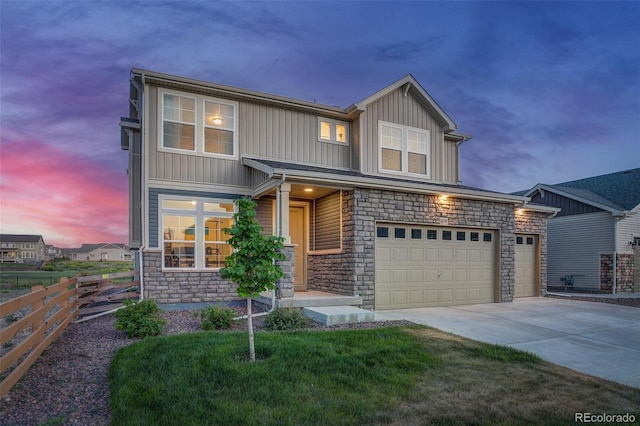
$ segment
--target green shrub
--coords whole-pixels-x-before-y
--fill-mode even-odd
[[[217,306],[210,306],[199,312],[202,319],[201,326],[202,330],[216,330],[229,329],[235,322],[236,313],[232,308]]]
[[[277,330],[293,330],[307,327],[311,323],[310,319],[305,316],[300,309],[290,308],[276,308],[266,316],[264,325],[266,329],[274,331]]]
[[[154,301],[148,299],[136,302],[130,299],[124,302],[126,307],[115,312],[116,319],[115,324],[115,329],[121,331],[125,331],[128,338],[142,338],[150,336],[156,336],[162,333],[166,321],[160,315],[160,309]]]

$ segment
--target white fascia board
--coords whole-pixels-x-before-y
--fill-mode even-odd
[[[539,212],[548,213],[552,213],[557,214],[563,209],[559,208],[550,206],[538,205],[530,205],[526,203],[522,204],[524,205],[518,206],[516,208],[521,209],[527,211]]]
[[[222,194],[227,194],[247,196],[251,194],[251,189],[244,186],[220,185],[190,182],[174,182],[163,180],[153,179],[149,179],[149,188],[160,189],[167,189],[187,191],[207,192],[209,193],[214,192]]]
[[[542,190],[547,192],[551,192],[576,201],[593,206],[602,210],[607,211],[611,213],[615,216],[619,216],[624,215],[624,211],[612,208],[612,207],[590,200],[584,198],[561,190],[557,188],[547,185],[542,184],[538,184],[533,188],[526,193],[525,196],[529,197],[538,190]]]
[[[427,185],[419,183],[404,183],[400,185],[396,183],[389,182],[387,183],[379,179],[364,177],[357,177],[345,175],[334,175],[329,178],[326,173],[281,169],[274,169],[274,175],[280,175],[284,174],[289,178],[300,178],[305,180],[343,185],[365,187],[373,189],[389,190],[403,192],[419,193],[433,195],[441,195],[445,194],[464,198],[500,202],[517,205],[522,204],[530,199],[526,197],[457,188],[444,187],[433,185]]]
[[[273,177],[274,172],[273,168],[261,162],[251,159],[252,158],[243,157],[242,160],[242,164],[258,170],[268,175],[269,178]]]

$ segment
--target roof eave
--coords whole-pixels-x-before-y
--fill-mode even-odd
[[[607,206],[607,205],[572,194],[557,188],[553,186],[542,184],[538,184],[528,191],[525,195],[526,197],[530,197],[532,194],[541,189],[545,191],[551,192],[562,196],[597,208],[611,213],[614,216],[619,216],[624,215],[625,210],[617,209],[611,206]]]

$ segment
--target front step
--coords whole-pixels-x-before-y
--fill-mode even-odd
[[[334,294],[311,290],[307,292],[296,292],[293,298],[289,298],[275,299],[276,307],[281,308],[297,308],[312,307],[335,306],[353,305],[358,306],[363,303],[362,297],[358,296],[350,296]],[[271,306],[272,302],[271,292],[266,292],[253,299],[267,306]]]
[[[305,307],[303,311],[304,315],[316,322],[326,325],[333,325],[354,323],[369,322],[374,321],[374,312],[352,306],[325,306],[321,307]]]

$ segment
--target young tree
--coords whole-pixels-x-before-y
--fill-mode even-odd
[[[232,227],[223,229],[223,231],[231,236],[228,241],[234,250],[232,254],[225,259],[225,267],[220,270],[222,278],[229,279],[238,284],[237,292],[242,297],[247,297],[248,330],[249,336],[250,361],[255,361],[255,355],[254,336],[251,305],[253,297],[269,289],[275,291],[277,280],[284,276],[280,267],[275,264],[275,260],[284,260],[285,256],[282,251],[284,246],[282,237],[262,235],[262,228],[257,221],[255,209],[256,203],[248,197],[235,200],[238,210],[234,215],[234,223]]]

